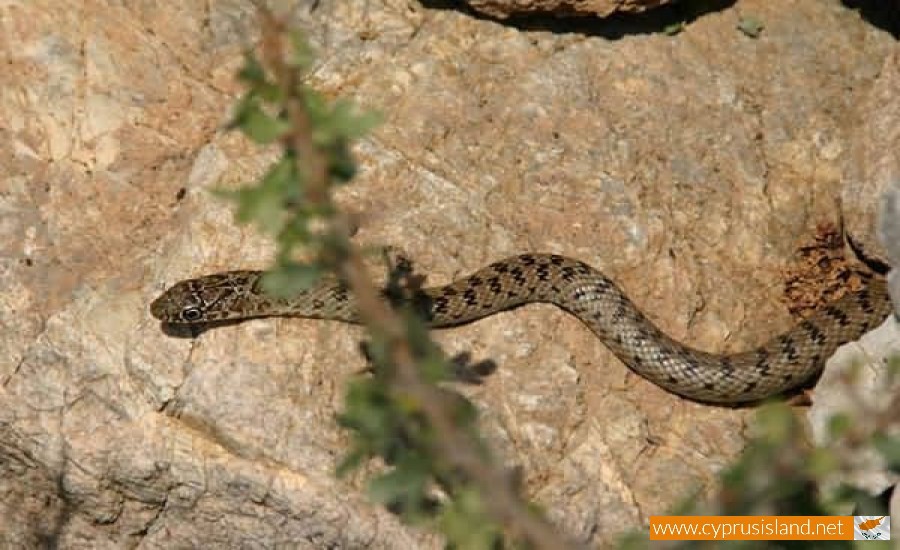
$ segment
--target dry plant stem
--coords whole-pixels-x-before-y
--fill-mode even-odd
[[[304,182],[307,200],[314,204],[323,204],[326,198],[327,166],[324,158],[316,152],[312,139],[312,128],[303,98],[297,96],[298,84],[298,71],[284,63],[284,44],[282,39],[286,26],[268,9],[263,0],[258,0],[254,2],[261,21],[262,33],[261,49],[263,58],[272,70],[285,100],[286,113],[292,125],[292,129],[284,138],[289,146],[296,154],[300,162],[296,163],[299,173],[305,174]]]
[[[396,367],[396,379],[391,381],[395,392],[408,395],[417,403],[437,433],[435,455],[443,458],[450,467],[461,471],[480,488],[480,495],[493,518],[513,535],[528,542],[536,548],[551,550],[573,547],[550,524],[523,502],[506,472],[489,461],[472,438],[457,426],[441,392],[425,381],[408,345],[403,321],[382,299],[368,274],[359,251],[349,243],[349,236],[343,219],[336,217],[330,220],[331,234],[339,236],[346,246],[347,253],[335,267],[356,298],[361,319],[371,332],[382,335],[386,340],[390,358]],[[305,166],[306,199],[312,204],[330,206],[330,198],[327,192],[328,177],[325,159],[315,148],[311,138],[311,124],[302,99],[297,97],[297,71],[284,63],[283,35],[284,26],[261,1],[257,0],[255,4],[262,23],[262,57],[272,70],[286,98],[286,110],[293,130],[284,138],[297,155],[298,168]]]

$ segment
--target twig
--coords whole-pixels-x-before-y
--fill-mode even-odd
[[[382,298],[368,273],[359,250],[350,243],[346,220],[339,215],[330,219],[330,234],[338,238],[347,253],[340,255],[332,265],[355,296],[360,320],[375,334],[384,339],[388,357],[396,367],[395,375],[388,378],[392,393],[408,398],[418,406],[435,431],[433,455],[441,458],[452,471],[459,471],[478,488],[482,499],[492,517],[514,537],[542,549],[574,548],[573,544],[557,533],[551,524],[522,500],[510,475],[491,460],[473,437],[457,425],[445,393],[425,379],[407,339],[407,331],[403,320]],[[275,75],[287,101],[286,110],[292,129],[285,138],[292,149],[298,153],[294,162],[305,163],[306,198],[310,203],[326,207],[331,206],[326,159],[311,141],[311,124],[302,98],[297,97],[297,72],[284,62],[284,26],[261,1],[255,2],[263,26],[262,57]]]

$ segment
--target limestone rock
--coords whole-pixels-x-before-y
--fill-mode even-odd
[[[886,251],[890,263],[893,268],[888,276],[890,290],[897,315],[900,316],[900,179],[893,181],[891,185],[887,188],[882,199],[881,209],[879,213],[879,233],[880,241]]]
[[[846,164],[842,196],[848,231],[870,247],[867,251],[885,257],[887,241],[876,239],[876,216],[880,202],[872,197],[881,197],[890,184],[900,181],[900,123],[900,103],[896,99],[896,93],[900,86],[900,53],[893,52],[878,69],[874,76],[872,86],[861,91],[860,105],[854,109],[856,120],[852,130],[851,161]]]

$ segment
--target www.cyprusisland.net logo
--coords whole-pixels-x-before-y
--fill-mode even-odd
[[[890,522],[890,516],[854,516],[854,540],[890,540]]]

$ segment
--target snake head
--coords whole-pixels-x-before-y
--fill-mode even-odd
[[[150,304],[150,312],[156,319],[169,324],[201,324],[232,319],[237,316],[235,312],[241,311],[240,305],[245,296],[253,289],[259,278],[258,272],[234,271],[181,281],[168,289]]]

